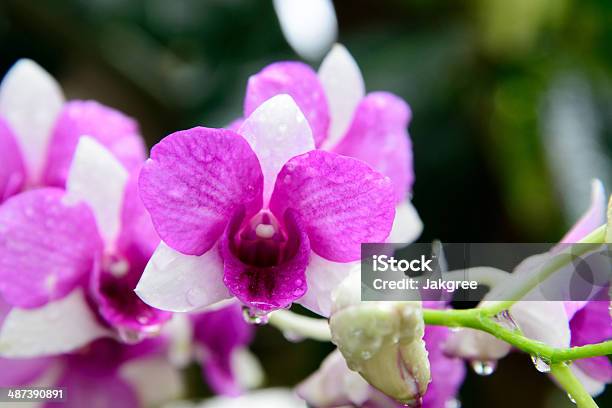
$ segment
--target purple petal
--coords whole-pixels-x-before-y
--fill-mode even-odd
[[[140,400],[136,389],[133,383],[126,381],[130,379],[123,370],[127,361],[161,354],[165,349],[165,343],[157,339],[145,340],[137,345],[125,345],[111,339],[103,339],[91,343],[88,347],[81,350],[77,353],[69,354],[64,357],[65,370],[56,387],[66,387],[68,391],[66,402],[45,405],[48,407],[94,407],[107,408],[136,408],[144,405],[144,401]]]
[[[287,209],[293,209],[304,224],[313,250],[318,254],[330,260],[338,262],[346,262],[359,259],[361,242],[383,242],[390,232],[395,212],[395,199],[391,181],[361,161],[331,153],[317,150],[295,157],[286,164],[279,174],[270,203],[271,210],[280,218]]]
[[[63,377],[58,383],[56,387],[65,387],[68,391],[66,401],[54,403],[49,403],[45,404],[44,408],[78,408],[95,406],[97,408],[136,408],[141,406],[136,393],[131,385],[114,372],[103,374],[92,373],[71,368],[67,368]]]
[[[16,359],[0,358],[0,387],[11,387],[28,385],[38,378],[50,367],[54,360],[55,359],[43,357],[41,358],[34,358]]]
[[[63,190],[52,188],[45,188],[24,193],[9,199],[0,208],[0,291],[7,303],[21,307],[36,307],[63,296],[70,292],[93,267],[95,258],[100,253],[102,245],[92,213],[85,204],[67,204]]]
[[[3,163],[0,167],[0,203],[9,197],[19,192],[22,188],[26,179],[26,174],[21,152],[19,148],[12,132],[5,121],[0,118],[0,163]]]
[[[216,393],[233,396],[239,395],[243,390],[236,378],[232,365],[232,355],[234,351],[247,345],[251,342],[254,332],[254,326],[245,323],[240,305],[233,304],[221,309],[197,314],[192,316],[194,341],[199,345],[204,347],[203,353],[204,359],[202,363],[204,376],[210,386]]]
[[[235,210],[243,204],[249,213],[253,213],[261,209],[262,201],[263,177],[257,157],[245,140],[234,132],[226,130],[197,127],[187,130],[174,133],[165,138],[152,149],[151,158],[142,169],[139,184],[141,197],[152,218],[154,225],[162,240],[175,250],[190,255],[201,255],[212,247],[222,233]]]
[[[237,213],[227,229],[220,243],[220,252],[224,262],[224,281],[230,292],[244,303],[256,309],[267,311],[286,307],[306,293],[306,284],[305,271],[308,263],[310,252],[310,244],[301,221],[292,211],[287,211],[284,215],[284,223],[287,234],[287,244],[288,252],[292,254],[280,264],[271,266],[259,266],[247,264],[235,254],[233,239],[236,235],[244,218],[244,212]]]
[[[146,157],[144,142],[139,134],[139,130],[136,121],[118,111],[93,101],[72,101],[65,104],[55,125],[49,148],[43,179],[45,184],[55,186],[62,187],[66,180],[73,155],[79,139],[83,135],[91,136],[104,146],[130,171],[139,167]]]
[[[570,326],[572,334],[571,341],[571,346],[579,346],[596,343],[612,339],[612,321],[610,317],[609,306],[609,300],[603,301],[600,300],[588,302],[587,305],[576,313],[570,322]],[[606,356],[578,360],[574,361],[576,365],[589,376],[601,382],[612,382],[612,365]]]
[[[466,372],[464,364],[462,360],[458,358],[447,357],[444,352],[444,344],[451,332],[448,328],[440,326],[426,326],[424,339],[429,356],[431,371],[431,382],[428,387],[423,399],[423,406],[432,408],[437,407],[445,407],[448,402],[454,398],[457,394],[465,376]]]
[[[407,127],[411,117],[411,112],[407,104],[400,98],[392,94],[384,92],[376,92],[369,94],[361,100],[357,108],[351,125],[345,136],[334,149],[336,153],[357,158],[371,165],[374,169],[391,178],[395,188],[395,192],[397,203],[403,201],[411,190],[414,180],[413,162],[411,141],[407,132]]]
[[[294,99],[310,125],[317,147],[321,144],[326,137],[329,125],[329,115],[327,102],[323,88],[314,70],[307,65],[299,62],[279,62],[268,66],[258,73],[249,78],[245,100],[244,113],[246,118],[260,105],[271,97],[281,94],[288,94]]]

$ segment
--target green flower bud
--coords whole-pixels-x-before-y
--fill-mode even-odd
[[[357,372],[370,384],[385,394],[405,404],[418,403],[425,392],[430,381],[430,370],[428,356],[423,339],[424,329],[421,302],[361,302],[359,272],[355,271],[332,293],[334,304],[330,321],[332,339],[344,357],[350,369]]]

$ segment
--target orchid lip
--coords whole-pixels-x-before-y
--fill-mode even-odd
[[[257,267],[269,267],[281,264],[284,261],[291,258],[294,252],[289,244],[289,237],[283,227],[269,210],[262,210],[245,223],[233,237],[232,242],[233,242],[232,249],[235,255],[245,264]]]
[[[306,292],[306,286],[304,273],[309,258],[310,250],[308,238],[300,222],[290,210],[286,212],[281,221],[269,209],[262,209],[253,216],[245,217],[244,210],[237,212],[228,226],[220,245],[221,255],[224,260],[224,282],[230,291],[248,307],[252,318],[248,319],[256,323],[272,310],[286,307]]]

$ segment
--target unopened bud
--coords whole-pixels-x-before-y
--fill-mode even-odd
[[[330,321],[332,339],[344,357],[349,368],[357,372],[370,384],[385,394],[405,404],[418,403],[425,392],[430,379],[430,370],[428,356],[423,339],[424,329],[421,302],[361,302],[359,295],[360,287],[359,270],[348,276],[332,295],[334,304]]]

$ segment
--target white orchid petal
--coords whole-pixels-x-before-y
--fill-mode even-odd
[[[512,306],[510,310],[510,314],[525,336],[534,340],[540,341],[553,347],[565,348],[570,346],[571,335],[569,323],[563,302],[559,301],[519,301]]]
[[[169,361],[176,367],[183,368],[187,366],[192,361],[193,351],[193,345],[192,341],[193,335],[193,326],[188,315],[183,313],[175,313],[170,321],[163,325],[162,334],[169,339],[168,356]]]
[[[346,48],[340,44],[336,44],[324,59],[319,70],[318,74],[326,94],[330,111],[330,127],[329,134],[322,147],[323,149],[330,150],[341,140],[351,123],[357,106],[365,94],[365,85],[361,73],[357,64]]]
[[[341,263],[330,261],[312,252],[306,272],[306,277],[308,290],[303,297],[297,300],[298,303],[312,311],[323,316],[327,317],[331,314],[332,301],[331,294],[334,289],[348,276],[352,269],[359,267],[360,262],[355,262]]]
[[[306,59],[314,59],[319,58],[326,52],[336,39],[337,33],[337,20],[332,0],[274,0],[273,4],[281,26],[282,31],[287,41],[296,52]]]
[[[46,159],[48,145],[56,119],[64,104],[64,97],[60,86],[52,76],[32,60],[26,59],[21,59],[10,69],[0,84],[0,115],[6,119],[14,132],[25,159],[31,184],[39,181]]]
[[[90,308],[81,289],[76,289],[67,296],[59,300],[47,304],[39,308],[29,309],[13,308],[7,316],[0,330],[0,356],[17,358],[53,355],[72,351],[87,344],[97,338],[110,335],[109,331],[100,325]]]
[[[412,243],[419,237],[423,229],[423,224],[416,210],[410,201],[411,200],[406,200],[397,205],[396,209],[396,213],[393,225],[387,241],[391,243]]]
[[[325,358],[318,369],[305,380],[298,385],[297,389],[297,393],[309,403],[315,406],[333,406],[340,405],[349,401],[357,406],[362,406],[369,398],[372,392],[369,384],[356,372],[349,369],[344,358],[337,348]]]
[[[89,205],[93,212],[97,222],[98,228],[107,245],[113,246],[120,231],[121,223],[121,211],[126,185],[129,175],[127,171],[115,157],[103,146],[94,139],[83,135],[79,140],[73,160],[69,171],[67,183],[68,200],[75,201],[84,201]]]
[[[286,94],[280,94],[269,99],[258,107],[243,123],[237,133],[245,138],[257,156],[259,160],[264,178],[264,202],[268,201],[273,191],[278,173],[291,158],[315,149],[315,143],[308,122],[292,97]]]
[[[200,403],[191,403],[183,401],[167,405],[163,408],[242,408],[246,407],[253,408],[271,408],[275,407],[292,408],[307,408],[306,403],[297,397],[290,389],[278,388],[262,389],[248,393],[239,397],[223,397],[223,396],[211,398]]]
[[[236,376],[236,380],[242,389],[253,389],[262,385],[264,381],[264,371],[257,357],[247,348],[239,348],[234,350],[231,357],[231,363],[232,371]]]
[[[176,312],[185,312],[197,310],[231,297],[223,282],[223,262],[215,247],[200,256],[184,255],[172,249],[162,242],[151,257],[135,290],[136,294],[146,303],[158,309]]]
[[[119,375],[132,385],[137,394],[142,405],[147,407],[156,406],[175,399],[179,397],[184,392],[182,378],[180,372],[162,357],[154,357],[143,359],[135,359],[124,364],[121,367]]]

